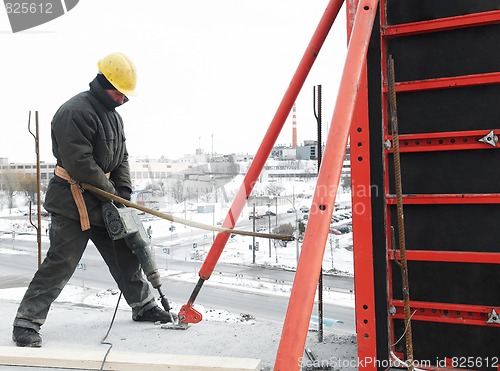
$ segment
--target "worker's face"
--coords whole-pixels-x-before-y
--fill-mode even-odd
[[[121,105],[122,104],[123,104],[126,96],[117,90],[106,90],[106,91],[115,102]]]

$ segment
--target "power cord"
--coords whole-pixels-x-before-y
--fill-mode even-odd
[[[108,329],[105,335],[101,341],[101,344],[105,345],[109,345],[109,347],[102,361],[101,366],[99,370],[102,371],[105,364],[108,356],[113,346],[114,345],[110,342],[106,342],[106,340],[109,334],[114,323],[115,318],[118,310],[120,301],[122,296],[122,291],[120,291],[120,292],[114,312]],[[113,239],[111,239],[113,250],[113,254],[119,270],[121,271],[116,252],[116,247],[115,243]],[[121,272],[120,273],[120,282],[121,284],[123,278]]]
[[[109,345],[109,347],[103,359],[101,364],[100,371],[102,371],[105,364],[107,358],[113,346],[112,342],[107,342],[105,341],[108,336],[110,332],[116,316],[119,306],[120,300],[122,296],[122,292],[120,292],[113,316],[106,334],[105,335],[101,341],[101,344],[108,345]]]
[[[404,366],[408,369],[413,368],[414,371],[425,371],[425,370],[417,368],[416,368],[414,364],[410,365],[408,361],[401,360],[401,359],[397,357],[395,353],[391,349],[390,354],[392,358],[396,363],[396,367],[400,366],[398,365],[402,365]],[[401,336],[392,346],[393,347],[399,343],[405,336],[407,332],[411,319],[415,314],[417,311],[415,310],[411,315],[409,320],[406,325],[403,333]]]
[[[405,329],[403,333],[399,339],[393,344],[392,343],[392,347],[393,347],[399,343],[405,336],[409,327],[409,323],[411,323],[408,321],[405,327]],[[415,310],[411,315],[409,319],[410,321],[413,316],[414,316],[417,311]]]

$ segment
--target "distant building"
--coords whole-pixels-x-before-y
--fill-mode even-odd
[[[277,146],[272,149],[271,156],[271,158],[275,159],[288,160],[295,160],[297,156],[296,154],[297,154],[296,148],[294,148],[286,146]]]
[[[317,145],[317,141],[311,140],[305,140],[303,144],[303,145],[297,147],[296,152],[296,158],[299,160],[317,160],[318,152]]]
[[[0,158],[0,190],[4,190],[6,185],[6,176],[9,174],[16,174],[14,175],[19,176],[30,177],[28,176],[36,177],[37,173],[37,168],[36,164],[32,163],[9,163],[7,158]],[[50,163],[40,162],[40,178],[42,183],[47,183],[54,175],[55,163]]]

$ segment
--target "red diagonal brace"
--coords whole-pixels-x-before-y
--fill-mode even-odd
[[[312,204],[308,225],[306,230],[288,307],[274,369],[276,371],[291,371],[300,369],[300,360],[303,354],[319,276],[321,268],[332,213],[343,164],[349,131],[354,111],[363,69],[366,62],[366,57],[375,16],[377,9],[378,0],[359,1],[354,25],[350,40],[343,74],[331,122],[331,128],[329,132]]]
[[[283,98],[259,148],[227,215],[222,226],[228,228],[234,227],[257,180],[266,162],[297,97],[313,65],[337,15],[342,6],[343,0],[331,0],[328,5],[317,27]],[[209,279],[222,252],[230,236],[229,233],[219,233],[216,238],[199,272],[200,278],[187,304],[181,310],[186,306],[192,306],[205,280]]]

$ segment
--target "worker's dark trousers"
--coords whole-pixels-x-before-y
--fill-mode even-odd
[[[80,222],[58,215],[52,215],[49,233],[50,241],[50,247],[43,262],[34,276],[20,304],[13,325],[23,327],[31,328],[38,331],[45,321],[50,307],[71,277],[81,259],[89,239],[94,243],[107,265],[114,279],[117,283],[131,309],[133,318],[158,305],[150,291],[148,282],[142,277],[138,258],[128,247],[123,240],[112,241],[104,227],[93,227],[86,231],[81,231]]]

